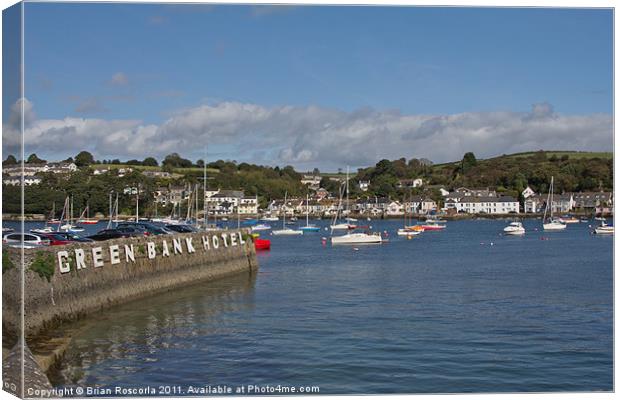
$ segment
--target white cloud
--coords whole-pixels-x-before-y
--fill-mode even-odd
[[[122,72],[117,72],[119,73],[115,73],[109,81],[109,84],[115,86],[124,86],[128,84],[129,80],[126,74]]]
[[[205,144],[225,154],[224,158],[267,164],[291,164],[304,169],[316,166],[331,169],[347,165],[356,166],[372,165],[382,158],[423,157],[439,162],[458,160],[466,151],[473,151],[479,158],[508,153],[541,149],[613,151],[612,118],[608,114],[566,115],[556,114],[550,104],[535,104],[530,112],[487,112],[444,115],[405,115],[392,111],[380,111],[368,108],[350,112],[312,106],[302,107],[283,106],[271,107],[233,102],[225,102],[212,105],[204,105],[179,112],[159,125],[144,125],[141,121],[70,118],[58,120],[31,120],[26,131],[26,153],[72,155],[83,149],[91,151],[99,158],[125,157],[142,158],[152,155],[161,158],[172,151],[191,158],[201,158]],[[5,140],[5,153],[13,142]],[[28,102],[30,115],[33,105]]]

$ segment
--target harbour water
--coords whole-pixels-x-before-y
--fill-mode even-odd
[[[525,237],[501,236],[506,221],[484,220],[449,222],[445,232],[426,232],[410,240],[395,235],[403,221],[370,221],[375,230],[389,231],[389,242],[381,245],[335,246],[321,244],[326,231],[291,237],[261,235],[272,240],[272,250],[258,254],[260,269],[256,276],[240,276],[162,294],[103,311],[83,322],[82,331],[75,337],[58,373],[52,378],[56,386],[142,387],[147,385],[214,386],[268,385],[319,386],[321,394],[358,393],[421,393],[549,391],[613,391],[613,237],[592,236],[586,223],[569,225],[564,232],[542,233],[540,220],[524,220]],[[314,221],[324,228],[330,222]]]

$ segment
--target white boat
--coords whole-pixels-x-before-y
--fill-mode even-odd
[[[359,233],[351,232],[341,236],[335,236],[331,238],[332,245],[341,244],[378,244],[382,243],[382,238],[380,234],[376,233],[371,234],[365,233]]]
[[[400,228],[399,230],[398,228],[397,235],[400,236],[405,236],[410,237],[418,235],[422,233],[424,231],[418,230],[416,231],[405,228]]]
[[[337,223],[339,215],[348,213],[347,207],[345,210],[342,210],[342,204],[343,196],[342,187],[341,185],[338,207],[332,223],[330,226],[331,231],[338,230],[348,230],[353,229],[356,227],[348,223]],[[346,203],[348,206],[349,190],[349,167],[347,167],[347,171],[345,185],[346,199]],[[353,220],[350,218],[345,218],[346,221]]]
[[[348,230],[350,229],[350,225],[346,223],[340,223],[338,224],[330,225],[330,229],[333,230]]]
[[[279,236],[280,235],[287,235],[291,236],[296,235],[303,235],[303,231],[299,230],[295,230],[288,228],[283,228],[285,229],[276,230],[272,231],[272,234],[275,235]]]
[[[254,226],[252,226],[251,231],[263,231],[270,230],[271,228],[271,226],[266,224],[258,224]]]
[[[320,227],[314,224],[309,224],[309,197],[307,193],[306,204],[306,225],[300,228],[300,230],[307,232],[316,232],[320,231]]]
[[[515,221],[516,222],[512,222],[507,226],[503,229],[503,230],[506,235],[521,235],[525,234],[525,229],[522,224],[521,222]]]
[[[553,188],[554,178],[552,175],[551,179],[548,196],[543,217],[543,229],[546,231],[560,231],[566,229],[566,225],[558,219],[553,218],[553,206],[552,208],[553,200]],[[547,213],[548,209],[550,211],[549,215],[549,219],[547,221]]]
[[[279,218],[276,216],[265,216],[261,218],[262,221],[271,222],[275,221],[279,221]]]
[[[285,197],[283,207],[283,222],[282,229],[272,231],[272,234],[277,236],[282,235],[290,236],[299,235],[303,235],[303,231],[299,230],[295,230],[288,228],[286,228],[286,209],[285,211],[286,206],[287,192],[285,192]]]
[[[607,225],[605,221],[602,221],[600,226],[596,227],[594,231],[595,233],[600,235],[609,234],[614,234],[614,227],[609,225]]]
[[[559,221],[565,224],[570,224],[579,223],[580,221],[580,220],[574,217],[563,217],[559,219]]]
[[[48,226],[45,227],[36,229],[31,229],[30,232],[35,233],[44,234],[49,233],[53,233],[54,231],[54,229]]]

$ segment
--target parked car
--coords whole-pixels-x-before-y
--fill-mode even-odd
[[[124,222],[118,224],[117,229],[119,229],[122,227],[133,227],[138,229],[142,229],[152,235],[157,235],[168,234],[171,232],[166,229],[162,227],[155,225],[151,223],[141,222]]]
[[[26,248],[35,248],[50,245],[50,240],[40,235],[29,233],[11,233],[3,236],[3,243],[11,247]]]
[[[129,236],[148,236],[151,234],[149,231],[142,227],[138,225],[119,225],[116,229],[116,230]]]
[[[190,233],[197,232],[197,230],[193,227],[189,225],[183,224],[167,224],[169,225],[165,225],[165,229],[175,232],[180,233]]]
[[[116,229],[105,229],[100,231],[93,235],[86,237],[89,239],[96,241],[102,241],[106,240],[122,238],[126,238],[132,236],[132,235],[126,232],[122,232]]]
[[[70,232],[55,232],[51,233],[39,234],[49,239],[50,239],[51,245],[69,244],[73,242],[93,242],[93,239],[84,238],[74,233]]]

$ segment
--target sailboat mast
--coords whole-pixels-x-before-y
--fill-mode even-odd
[[[309,226],[309,197],[307,192],[306,199],[306,226]]]
[[[203,220],[205,229],[206,229],[208,221],[207,204],[207,150],[205,145],[205,150],[203,170]]]
[[[136,214],[135,218],[136,224],[139,220],[139,184],[136,189]]]

